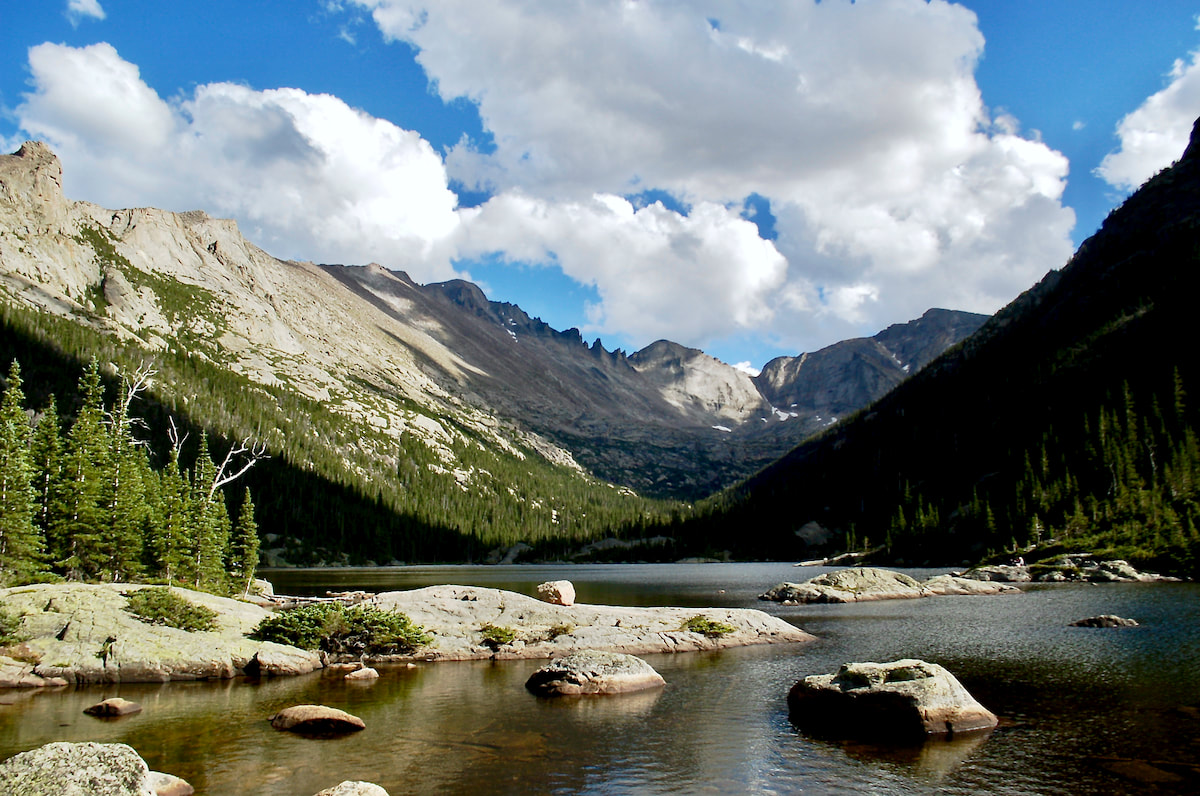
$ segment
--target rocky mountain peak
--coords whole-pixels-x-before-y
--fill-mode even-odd
[[[66,210],[66,203],[62,193],[62,166],[58,158],[48,146],[41,142],[31,141],[24,143],[17,152],[11,155],[0,155],[0,195],[7,204],[30,211],[32,215],[45,223],[44,231],[62,220]]]

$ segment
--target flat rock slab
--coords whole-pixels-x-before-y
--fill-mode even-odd
[[[366,727],[362,719],[339,709],[321,705],[297,705],[282,710],[270,717],[271,724],[275,729],[309,735],[337,735],[360,731]]]
[[[536,694],[546,696],[604,695],[634,692],[663,686],[665,682],[661,675],[642,659],[628,654],[589,650],[574,652],[556,659],[534,672],[526,682],[526,688]]]
[[[657,608],[589,605],[558,606],[512,592],[486,588],[447,585],[378,594],[369,602],[383,609],[401,611],[434,635],[433,643],[408,656],[395,656],[391,659],[455,660],[525,658],[547,658],[578,650],[599,650],[632,654],[671,653],[761,644],[812,641],[814,637],[777,617],[752,609]],[[734,628],[731,632],[713,637],[683,629],[685,623],[696,615]],[[494,648],[485,643],[482,626],[509,627],[517,633],[513,641]]]
[[[147,765],[134,749],[124,744],[76,743],[59,742],[50,744],[16,755],[0,764],[0,796],[154,796]]]
[[[905,574],[890,570],[868,567],[856,567],[824,574],[800,583],[781,583],[761,595],[758,599],[789,603],[831,603],[836,604],[895,599],[913,599],[933,596],[1019,593],[1019,589],[1007,584],[973,580],[947,575],[938,576],[924,582],[920,582]]]
[[[912,659],[905,659],[887,663],[847,663],[836,674],[805,677],[794,685],[788,696],[789,711],[793,722],[807,731],[830,737],[908,743],[939,735],[950,736],[987,731],[998,725],[997,717],[977,702],[951,673],[939,665]]]
[[[189,601],[216,611],[218,627],[215,631],[193,632],[143,622],[125,610],[127,601],[122,593],[141,587],[124,584],[41,584],[0,590],[0,595],[9,611],[20,618],[25,650],[38,662],[27,671],[0,660],[1,681],[22,685],[59,682],[56,678],[72,683],[111,683],[230,678],[243,672],[259,675],[307,673],[322,666],[318,655],[283,645],[257,641],[245,637],[270,611],[260,606],[176,587],[174,591]]]
[[[117,717],[139,713],[143,709],[140,703],[129,701],[118,697],[105,700],[86,708],[83,712],[88,715],[99,717]]]

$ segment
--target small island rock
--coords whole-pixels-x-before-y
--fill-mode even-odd
[[[920,741],[934,735],[954,735],[992,729],[998,724],[997,717],[977,702],[951,673],[939,665],[911,659],[885,663],[847,663],[835,675],[817,675],[806,677],[795,684],[788,695],[789,714],[796,725],[815,733],[834,737],[907,742]]]
[[[125,744],[77,743],[57,742],[18,754],[0,764],[0,793],[4,796],[35,796],[41,794],[59,796],[156,796],[150,784],[148,766],[135,750]]]
[[[567,580],[544,582],[537,587],[539,598],[548,603],[563,606],[570,606],[574,605],[576,594],[573,584]]]
[[[143,708],[141,704],[117,697],[104,700],[87,708],[83,712],[88,715],[99,717],[115,717],[129,715],[141,712]]]
[[[375,668],[369,667],[363,667],[354,670],[344,675],[344,679],[348,681],[371,681],[379,678],[379,673]]]
[[[761,595],[759,599],[781,602],[791,601],[801,603],[845,603],[889,599],[904,599],[922,597],[928,594],[920,582],[902,573],[870,567],[839,570],[812,578],[802,583],[782,583]]]
[[[373,783],[361,781],[344,781],[333,787],[323,790],[313,796],[388,796],[387,790]]]
[[[1100,615],[1075,621],[1069,624],[1072,627],[1095,628],[1113,628],[1136,627],[1140,624],[1135,620],[1112,615]]]
[[[534,672],[526,682],[527,689],[539,695],[599,695],[625,693],[664,686],[665,682],[661,675],[642,659],[628,654],[587,650],[572,653],[554,660]]]
[[[297,705],[282,710],[270,717],[270,721],[275,729],[305,734],[332,735],[359,731],[365,728],[365,723],[359,718],[342,710],[321,705]]]

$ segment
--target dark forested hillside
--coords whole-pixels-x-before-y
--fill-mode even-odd
[[[1177,569],[1192,569],[1198,536],[1196,429],[1200,420],[1200,359],[1195,352],[1195,299],[1200,263],[1200,143],[1196,134],[1180,162],[1154,177],[1112,214],[1063,269],[1053,272],[990,320],[981,330],[857,416],[793,450],[784,459],[709,502],[684,532],[698,545],[730,545],[742,555],[793,557],[812,554],[793,532],[812,520],[836,532],[829,547],[882,547],[878,555],[892,561],[950,563],[1053,539],[1067,547],[1102,548]]]

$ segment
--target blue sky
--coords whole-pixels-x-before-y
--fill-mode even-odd
[[[552,324],[630,351],[665,337],[753,367],[913,318],[931,306],[993,312],[1066,258],[1132,188],[1179,155],[1200,109],[1200,3],[1169,0],[967,0],[961,4],[915,0],[736,2],[453,0],[271,0],[267,2],[58,0],[0,7],[0,142],[10,152],[28,137],[49,141],[63,159],[66,194],[110,207],[150,205],[234,217],[249,238],[276,256],[325,262],[379,262],[426,282],[462,276]]]

